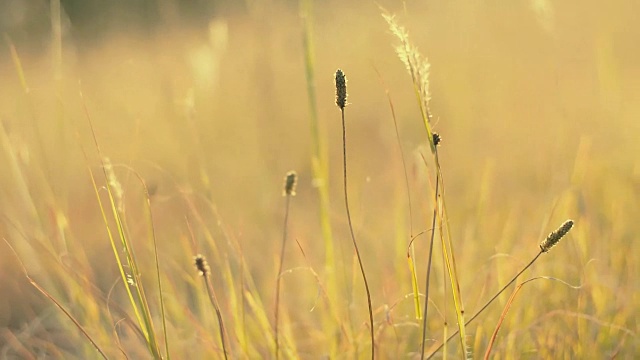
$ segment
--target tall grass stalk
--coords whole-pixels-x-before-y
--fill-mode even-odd
[[[280,291],[281,279],[284,261],[285,249],[287,238],[288,222],[291,196],[295,196],[296,174],[293,170],[285,176],[285,184],[283,194],[286,197],[285,212],[283,230],[283,237],[281,247],[276,283],[275,316],[274,332],[275,336],[274,342],[275,348],[275,355],[276,359],[279,359],[279,333],[278,329],[279,325],[279,313]]]
[[[343,169],[345,206],[346,210],[349,229],[360,269],[363,279],[367,296],[370,325],[371,349],[371,358],[375,359],[375,334],[372,305],[370,291],[366,275],[361,257],[355,236],[352,223],[348,199],[348,187],[347,164],[346,126],[345,119],[345,108],[347,104],[347,99],[346,78],[342,70],[338,69],[335,74],[336,92],[336,103],[340,110],[342,123],[343,153]]]
[[[165,307],[162,282],[161,277],[160,266],[154,221],[153,213],[150,198],[149,190],[145,182],[138,172],[132,170],[132,172],[142,186],[144,194],[144,206],[147,210],[147,217],[148,233],[153,246],[156,275],[159,297],[163,334],[165,341],[165,352],[167,360],[171,359],[169,348],[169,338],[167,334],[167,327]]]
[[[437,196],[439,189],[439,182],[436,178],[435,192],[436,196],[432,219],[431,233],[429,245],[429,251],[428,258],[426,279],[425,288],[425,298],[423,316],[421,344],[421,359],[424,359],[425,348],[427,333],[427,319],[429,299],[429,294],[431,274],[433,254],[433,249],[435,234],[435,223],[437,215]]]
[[[461,297],[459,281],[445,203],[445,188],[438,153],[436,148],[439,137],[433,131],[431,126],[432,116],[429,107],[430,94],[428,77],[430,65],[428,61],[420,55],[417,49],[409,40],[407,31],[397,23],[393,15],[383,13],[383,17],[388,24],[391,31],[401,43],[395,48],[397,53],[411,77],[415,96],[418,104],[429,144],[436,167],[436,178],[440,185],[439,193],[435,197],[436,215],[440,224],[446,223],[446,237],[443,233],[444,229],[441,225],[439,233],[442,245],[442,253],[448,278],[451,283],[453,300],[460,337],[460,342],[465,358],[469,355],[467,353],[464,309]],[[429,289],[425,289],[426,297],[424,301],[428,301],[428,293]]]
[[[327,152],[326,139],[323,129],[320,125],[317,104],[315,69],[315,60],[312,17],[313,9],[313,0],[299,0],[299,11],[302,23],[302,40],[307,94],[311,135],[311,162],[313,181],[314,186],[317,190],[320,227],[324,246],[324,268],[327,278],[328,303],[330,307],[337,308],[334,303],[338,293],[339,283],[336,268],[336,253],[330,216],[329,175],[329,161]],[[325,334],[332,334],[337,332],[340,325],[336,324],[328,317],[323,317],[322,320]],[[330,335],[329,350],[329,357],[334,358],[339,357],[339,342],[332,339],[339,339]]]
[[[374,69],[380,81],[384,87],[388,102],[394,127],[399,154],[401,159],[405,183],[405,189],[408,203],[409,225],[409,248],[407,251],[407,257],[411,278],[411,282],[413,294],[414,308],[416,319],[422,319],[422,314],[420,304],[416,265],[413,226],[413,212],[408,172],[397,121],[394,105],[388,88],[380,72],[374,66]]]
[[[228,359],[228,354],[225,342],[225,329],[223,320],[221,312],[219,307],[217,298],[210,279],[210,269],[208,264],[206,260],[203,255],[198,254],[194,259],[195,265],[199,273],[203,278],[206,290],[210,301],[215,310],[219,326],[219,334],[225,360]]]
[[[306,81],[312,144],[311,158],[313,175],[313,183],[318,192],[321,231],[325,247],[325,267],[329,274],[329,291],[337,290],[337,286],[334,273],[335,259],[334,243],[330,218],[329,184],[328,179],[329,164],[325,139],[319,121],[317,102],[315,72],[315,61],[312,20],[311,16],[313,0],[299,0],[303,34],[302,38],[304,54],[305,77]]]
[[[533,265],[543,253],[549,252],[551,248],[558,244],[559,241],[570,231],[574,224],[573,220],[567,220],[557,229],[549,234],[540,244],[540,250],[527,265],[526,265],[505,285],[492,297],[477,311],[468,319],[465,325],[469,324],[474,320],[487,308],[511,285],[516,281],[518,277]],[[426,359],[430,359],[447,343],[454,337],[458,335],[458,331],[456,331],[438,346]]]
[[[233,313],[232,320],[241,322],[241,326],[234,326],[235,338],[240,342],[240,346],[250,358],[263,357],[265,353],[259,349],[266,346],[269,353],[276,353],[273,344],[273,325],[266,306],[262,303],[261,294],[250,270],[251,266],[246,261],[239,241],[232,232],[225,226],[225,222],[215,206],[208,197],[200,196],[200,200],[204,201],[213,214],[215,222],[219,225],[224,241],[220,242],[230,245],[235,252],[234,256],[229,256],[221,253],[219,259],[221,266],[216,270],[220,272],[220,279],[225,284],[225,298],[230,302],[229,307]],[[208,227],[208,223],[192,199],[185,197],[186,205],[194,215],[211,250],[217,246],[212,232]],[[259,333],[270,338],[265,342],[254,342],[245,336],[247,328],[251,330],[251,321],[259,328]],[[239,275],[232,267],[232,260],[238,261]],[[245,317],[245,306],[252,312],[253,316]],[[239,276],[240,290],[236,292],[235,281]],[[290,344],[291,349],[287,348],[288,352],[293,352],[295,358],[295,348]],[[226,335],[230,347],[232,338]],[[248,325],[244,322],[244,318],[250,320]],[[223,250],[215,248],[219,251]]]
[[[85,112],[90,128],[95,148],[100,158],[103,177],[107,183],[106,189],[111,209],[126,262],[121,259],[119,247],[111,230],[104,205],[101,199],[97,182],[88,160],[87,154],[83,151],[94,191],[119,270],[125,288],[139,325],[144,335],[147,347],[155,359],[163,359],[158,343],[148,302],[141,279],[135,254],[126,229],[125,222],[118,204],[123,199],[116,199],[117,194],[114,194],[117,180],[111,166],[106,160],[101,151],[89,112],[81,91],[80,93]],[[125,273],[125,268],[129,268],[130,274]]]

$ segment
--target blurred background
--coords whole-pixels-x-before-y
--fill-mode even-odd
[[[577,222],[572,234],[524,276],[552,276],[576,287],[542,279],[524,287],[499,335],[495,352],[516,357],[631,357],[640,350],[637,313],[640,308],[640,250],[636,239],[640,229],[640,100],[640,3],[634,0],[598,1],[351,1],[83,0],[62,1],[0,0],[0,166],[0,233],[5,241],[0,246],[0,357],[16,358],[46,353],[55,358],[83,357],[86,342],[64,315],[28,283],[11,244],[31,275],[81,319],[88,310],[53,267],[76,266],[106,295],[119,277],[88,169],[98,174],[99,186],[105,186],[89,123],[90,118],[101,152],[113,164],[125,194],[130,231],[139,245],[139,257],[151,260],[141,188],[134,170],[149,187],[160,256],[169,284],[194,277],[191,243],[206,254],[200,228],[209,228],[215,239],[234,238],[270,314],[284,212],[283,177],[288,170],[296,170],[300,178],[290,214],[290,239],[285,268],[311,267],[323,278],[324,253],[317,190],[312,167],[313,143],[305,57],[312,55],[319,128],[328,153],[330,215],[340,272],[358,289],[351,300],[340,296],[366,342],[366,310],[358,273],[354,271],[342,194],[342,151],[340,114],[334,103],[334,72],[341,67],[348,79],[347,122],[351,213],[371,284],[377,320],[394,325],[381,333],[381,358],[410,358],[418,348],[420,332],[410,298],[411,286],[406,254],[410,236],[430,226],[433,167],[422,160],[429,152],[411,80],[393,47],[398,44],[381,15],[385,8],[408,30],[411,41],[431,63],[430,86],[434,128],[444,138],[439,152],[445,180],[447,207],[466,311],[472,313],[538,251],[538,242],[569,217]],[[284,281],[284,299],[292,326],[306,331],[293,336],[302,358],[320,358],[326,346],[312,309],[318,298],[317,283],[309,273],[292,271]],[[475,356],[481,356],[507,296],[469,329]],[[190,336],[175,319],[175,355],[191,354]],[[416,239],[419,285],[423,286],[428,247],[427,236]],[[441,259],[436,255],[433,287],[437,306],[443,307]],[[430,312],[431,345],[442,337],[442,310]],[[386,91],[393,101],[400,140],[398,145]],[[410,213],[400,145],[406,161],[411,199]],[[113,294],[127,307],[121,283]],[[60,349],[60,353],[46,352],[44,342]],[[106,345],[113,323],[104,326]],[[304,48],[310,38],[313,54]]]

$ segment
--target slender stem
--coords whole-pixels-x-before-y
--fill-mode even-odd
[[[360,254],[355,237],[352,224],[349,207],[347,185],[347,164],[346,141],[346,127],[344,113],[344,108],[341,109],[341,114],[343,133],[343,154],[344,192],[345,204],[346,208],[348,223],[351,236],[362,275],[367,295],[368,306],[370,325],[371,347],[371,358],[375,359],[375,343],[374,326],[372,306],[371,297],[367,279]]]
[[[41,293],[55,304],[74,324],[82,333],[93,346],[100,355],[106,360],[108,360],[107,356],[90,335],[65,307],[57,300],[47,291],[36,282],[28,273],[25,265],[11,244],[3,237],[2,239],[7,245],[13,253],[22,268],[25,276],[32,286],[33,286]]]
[[[431,230],[430,245],[428,259],[426,280],[425,293],[425,301],[423,315],[422,337],[421,352],[421,359],[424,359],[425,347],[426,340],[427,318],[428,305],[430,282],[430,275],[432,267],[433,247],[434,243],[435,231],[435,225],[437,214],[438,205],[439,185],[439,177],[436,177],[435,198]]]
[[[481,308],[467,321],[465,322],[465,326],[468,325],[476,318],[500,295],[512,284],[516,281],[518,277],[532,265],[539,257],[543,252],[541,251],[521,270],[504,286]],[[427,357],[427,360],[432,358],[440,349],[454,337],[459,333],[459,329],[450,336],[437,348]]]
[[[216,313],[220,329],[220,337],[222,345],[225,360],[229,359],[228,358],[227,351],[225,341],[225,330],[221,313],[218,304],[218,302],[211,284],[208,273],[205,273],[203,277],[204,279],[208,295]]]
[[[290,194],[286,194],[286,205],[284,222],[283,229],[283,237],[280,254],[280,258],[276,282],[275,316],[275,358],[279,360],[279,330],[278,332],[279,324],[279,312],[280,290],[281,276],[283,268],[285,250],[285,246],[287,238],[287,227],[289,214]]]

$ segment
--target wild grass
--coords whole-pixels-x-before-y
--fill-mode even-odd
[[[228,360],[228,352],[226,346],[225,335],[224,323],[218,303],[217,297],[213,288],[210,277],[211,275],[211,270],[205,258],[200,253],[194,257],[194,261],[196,268],[201,276],[203,277],[207,294],[215,311],[219,326],[220,341],[224,358]],[[278,345],[276,340],[276,350]],[[169,354],[167,346],[167,356]],[[277,349],[276,354],[277,356]]]
[[[347,79],[342,70],[338,69],[335,74],[336,96],[336,104],[340,110],[341,115],[343,147],[343,169],[344,191],[344,197],[347,220],[352,241],[358,263],[363,280],[366,293],[369,318],[369,326],[371,342],[371,358],[375,359],[375,334],[373,314],[370,289],[368,283],[367,278],[359,248],[355,236],[350,211],[348,197],[348,178],[347,155],[347,141],[345,115],[345,108],[348,104],[347,99]]]
[[[1,210],[0,231],[6,251],[0,252],[0,358],[121,359],[215,358],[250,359],[463,358],[631,358],[640,351],[637,320],[638,226],[640,165],[633,155],[638,145],[620,134],[636,134],[633,78],[614,75],[634,71],[630,61],[616,61],[606,39],[626,49],[628,38],[600,23],[594,50],[557,47],[558,59],[539,49],[545,43],[527,20],[531,9],[506,16],[492,7],[462,13],[447,5],[411,8],[404,17],[381,16],[374,5],[341,6],[301,0],[295,10],[288,5],[256,6],[249,17],[239,13],[203,32],[168,31],[142,45],[132,36],[110,40],[72,58],[61,20],[53,22],[51,56],[30,55],[28,46],[8,34],[0,51],[0,118]],[[346,114],[346,81],[334,100],[334,69],[348,69],[350,103]],[[572,44],[584,34],[544,27],[555,40]],[[269,36],[255,37],[264,27],[253,24],[263,14],[278,14],[278,21],[268,23]],[[581,83],[591,60],[597,63],[599,83]],[[633,17],[609,8],[598,15],[621,23]],[[581,28],[579,19],[566,17],[557,26]],[[347,213],[329,206],[344,198]],[[282,199],[282,174],[294,167],[298,174],[288,173]],[[60,18],[60,3],[53,1],[51,14]],[[557,6],[558,17],[576,10]],[[449,29],[452,19],[468,25]],[[342,172],[328,165],[343,160]],[[223,58],[219,68],[204,65]],[[590,60],[576,64],[575,53]],[[609,120],[590,121],[589,113]],[[552,82],[551,64],[559,68]],[[255,84],[270,84],[269,91]]]

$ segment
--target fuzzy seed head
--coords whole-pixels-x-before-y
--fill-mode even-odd
[[[574,223],[573,220],[567,220],[556,230],[549,234],[547,237],[540,245],[542,252],[547,252],[561,240],[570,230],[573,226]]]
[[[284,187],[283,196],[295,196],[296,194],[295,189],[296,191],[297,179],[297,175],[295,171],[290,171],[286,174],[285,179],[285,183]]]
[[[346,107],[347,103],[347,93],[346,84],[347,80],[345,75],[341,69],[338,69],[335,74],[336,96],[336,103],[338,107],[342,110]]]
[[[210,271],[210,269],[205,257],[203,255],[199,254],[194,257],[194,261],[196,268],[201,276],[207,276],[207,275]]]

